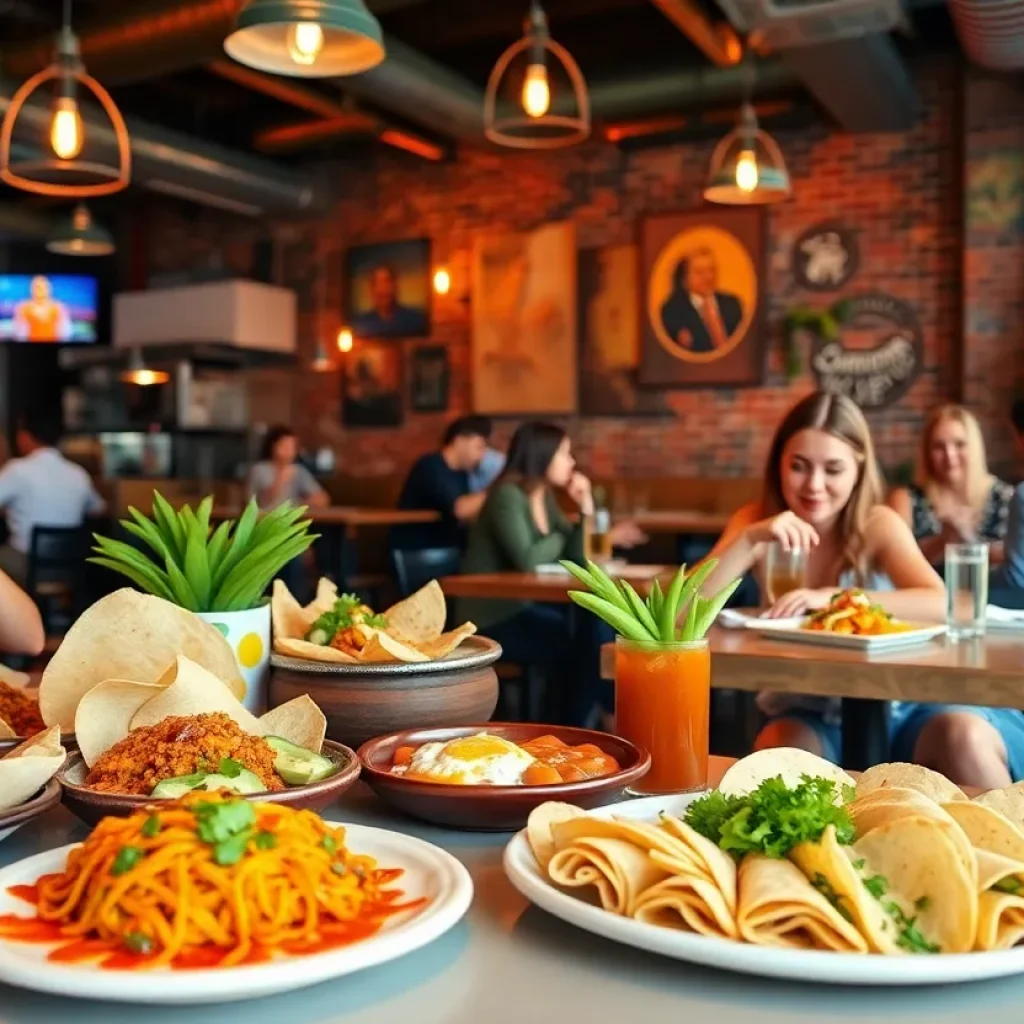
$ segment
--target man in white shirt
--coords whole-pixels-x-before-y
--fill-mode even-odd
[[[71,527],[80,526],[87,515],[102,512],[104,504],[84,469],[66,459],[56,448],[60,435],[59,425],[42,415],[28,414],[16,434],[16,444],[20,457],[7,462],[0,471],[0,507],[6,514],[10,535],[8,543],[0,547],[0,568],[24,586],[33,531],[36,526]]]

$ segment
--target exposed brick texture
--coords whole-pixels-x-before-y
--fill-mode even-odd
[[[1024,311],[1023,217],[1000,233],[966,224],[969,248],[964,252],[964,179],[993,152],[1024,143],[1020,86],[967,77],[954,61],[934,59],[915,67],[925,114],[908,134],[852,136],[815,129],[778,135],[793,177],[794,199],[769,211],[768,278],[770,362],[765,385],[755,389],[671,392],[671,419],[575,419],[570,425],[584,464],[597,474],[742,476],[759,475],[772,428],[789,405],[814,385],[808,373],[791,384],[783,374],[780,320],[791,305],[833,301],[798,290],[790,272],[791,244],[804,229],[823,219],[838,219],[858,230],[862,266],[845,291],[885,291],[912,304],[921,320],[924,338],[924,372],[898,404],[870,415],[882,460],[891,467],[913,458],[921,419],[933,404],[962,394],[982,414],[996,460],[1009,470],[1012,459],[1004,408],[1020,377],[1012,334]],[[547,221],[572,218],[581,248],[633,241],[639,217],[697,206],[713,144],[686,144],[625,154],[598,140],[552,156],[464,150],[455,162],[440,166],[384,155],[371,164],[345,165],[331,171],[342,199],[330,216],[314,223],[275,224],[280,281],[300,291],[302,358],[307,365],[318,337],[329,345],[341,323],[341,271],[344,249],[351,244],[424,236],[432,238],[435,261],[453,268],[453,293],[435,300],[432,341],[448,345],[452,366],[452,407],[448,415],[410,415],[401,429],[344,431],[340,425],[338,376],[302,370],[294,378],[294,415],[306,443],[334,445],[343,467],[369,474],[400,473],[417,454],[432,446],[448,417],[468,408],[470,313],[465,294],[472,238],[478,230],[525,230]],[[166,208],[151,213],[151,270],[179,270],[204,259],[211,247],[221,250],[223,263],[244,272],[249,244],[261,229],[204,215],[184,225]],[[506,437],[515,424],[501,423]]]

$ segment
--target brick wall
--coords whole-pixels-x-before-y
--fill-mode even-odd
[[[961,360],[968,371],[964,394],[973,405],[987,407],[992,378],[998,376],[998,407],[984,410],[988,436],[1000,461],[1010,460],[1002,411],[1019,372],[1004,373],[1008,325],[1024,300],[1019,254],[1023,236],[1019,222],[999,233],[969,227],[970,251],[963,257],[965,154],[969,172],[993,150],[1022,141],[1024,114],[997,115],[1009,86],[967,80],[953,62],[931,60],[916,67],[925,114],[913,130],[903,135],[830,135],[823,127],[777,135],[793,176],[793,200],[770,209],[768,277],[770,360],[765,386],[754,389],[670,392],[673,419],[575,419],[570,425],[584,464],[600,475],[759,475],[771,431],[789,404],[814,386],[809,373],[790,383],[783,372],[780,324],[785,309],[824,301],[797,289],[789,269],[792,243],[802,230],[826,217],[858,229],[862,264],[848,291],[884,290],[915,307],[925,334],[923,374],[898,404],[870,415],[883,462],[893,467],[913,457],[921,419],[934,403],[959,395]],[[341,269],[344,250],[351,244],[424,236],[432,238],[435,260],[455,269],[453,293],[435,300],[432,342],[448,345],[452,367],[452,407],[447,415],[411,415],[400,429],[351,431],[341,428],[339,375],[297,371],[293,380],[295,419],[307,444],[333,444],[344,467],[370,474],[401,472],[416,455],[434,444],[447,418],[468,408],[470,314],[463,281],[474,233],[482,229],[525,230],[551,220],[573,219],[581,248],[630,242],[642,215],[697,206],[713,143],[691,143],[627,154],[597,141],[552,155],[464,151],[454,163],[440,166],[384,155],[372,164],[340,167],[334,176],[341,200],[332,214],[314,223],[276,225],[281,281],[300,292],[302,357],[308,365],[318,337],[329,345],[341,321]],[[218,249],[225,264],[244,270],[247,247],[258,229],[203,215],[184,226],[167,210],[156,210],[149,231],[153,270],[176,270]],[[968,353],[960,349],[965,312]],[[505,437],[515,424],[501,423]]]

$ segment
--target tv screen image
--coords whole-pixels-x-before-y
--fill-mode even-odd
[[[97,341],[98,283],[96,277],[58,274],[17,275],[0,273],[0,341],[53,343],[51,342],[91,343]]]

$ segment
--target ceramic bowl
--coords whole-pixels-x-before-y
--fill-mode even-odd
[[[327,736],[355,748],[372,737],[406,729],[448,726],[487,720],[493,713],[498,697],[498,679],[493,667],[501,655],[501,646],[485,637],[472,636],[444,659],[422,663],[337,664],[317,662],[272,654],[268,705],[272,708],[307,693],[327,716]]]
[[[363,778],[381,799],[407,814],[440,825],[475,831],[509,831],[523,828],[532,809],[547,801],[562,801],[587,809],[613,802],[650,769],[650,754],[618,736],[587,729],[525,723],[485,723],[451,728],[417,729],[382,736],[365,743],[357,752],[363,765]],[[593,744],[615,757],[621,768],[617,773],[580,782],[540,786],[445,785],[411,780],[390,773],[395,751],[399,746],[415,746],[485,732],[519,743],[551,733],[570,745]]]
[[[0,812],[0,840],[4,839],[24,824],[54,807],[61,801],[61,787],[56,777],[49,780],[32,798],[16,807]]]
[[[62,802],[82,820],[91,825],[108,816],[125,817],[139,809],[154,803],[153,797],[93,791],[84,785],[87,769],[80,751],[71,754],[56,776],[62,790]],[[341,744],[325,739],[320,753],[340,766],[337,772],[324,780],[304,786],[292,786],[284,790],[259,793],[245,796],[247,800],[280,804],[296,809],[322,810],[331,804],[358,780],[360,773],[360,762],[353,750]]]

